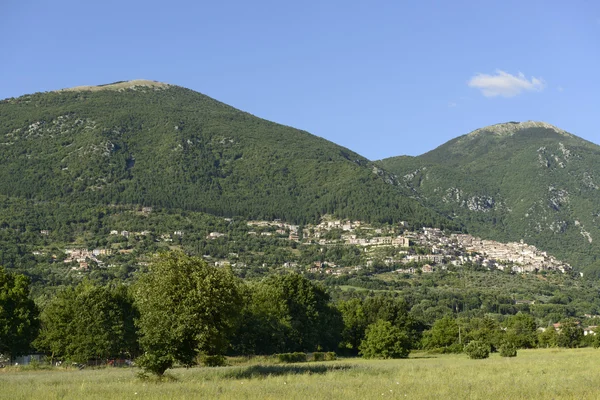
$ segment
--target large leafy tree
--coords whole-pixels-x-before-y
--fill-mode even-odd
[[[341,303],[339,307],[343,315],[344,325],[342,347],[352,353],[357,353],[360,345],[366,334],[367,327],[378,321],[387,321],[407,335],[413,345],[417,343],[420,339],[421,325],[409,312],[409,306],[402,298],[390,296],[376,296],[363,299],[352,299]]]
[[[519,348],[534,348],[537,344],[537,329],[534,317],[528,314],[519,312],[519,313],[506,319],[506,332],[507,340]]]
[[[557,336],[557,343],[559,347],[575,348],[579,346],[583,337],[583,332],[578,321],[570,318],[562,321],[561,324],[559,333]]]
[[[150,372],[161,375],[177,362],[186,365],[193,365],[198,354],[220,355],[227,349],[229,336],[235,327],[241,306],[241,297],[238,283],[231,271],[210,266],[200,258],[188,256],[178,252],[161,254],[150,267],[149,272],[141,276],[134,289],[136,303],[140,312],[140,317],[137,323],[140,333],[140,342],[145,353],[139,360],[140,365]]]
[[[275,352],[329,350],[335,349],[339,343],[343,322],[339,311],[331,304],[329,295],[322,286],[313,282],[298,274],[287,274],[278,276],[271,276],[251,288],[249,299],[244,309],[244,318],[236,336],[234,350],[244,352],[266,354]]]
[[[103,359],[112,358],[124,355],[133,356],[138,354],[137,336],[134,324],[137,313],[126,287],[119,285],[115,287],[95,285],[89,281],[84,281],[74,288],[68,288],[58,293],[54,299],[45,307],[41,315],[42,329],[36,343],[38,348],[51,352],[54,356],[79,362],[85,362],[91,359]]]
[[[360,352],[365,358],[382,358],[386,359],[393,358],[407,358],[410,352],[411,345],[411,341],[407,333],[391,323],[390,321],[379,320],[368,326],[366,330],[365,339],[361,341]]]
[[[38,310],[34,303],[29,297],[29,289],[30,281],[25,275],[7,273],[4,268],[0,266],[0,355],[15,356],[26,353],[29,349],[32,341],[37,335],[39,326],[38,315]]]
[[[431,329],[425,332],[423,336],[423,347],[426,349],[442,349],[448,352],[462,352],[463,346],[460,342],[461,338],[460,337],[459,325],[456,319],[449,316],[444,316],[443,318],[436,320]]]

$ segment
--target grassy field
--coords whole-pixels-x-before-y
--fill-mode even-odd
[[[168,372],[170,379],[164,382],[144,381],[137,377],[137,370],[120,368],[69,370],[59,368],[50,370],[19,370],[15,368],[6,368],[0,371],[0,398],[5,399],[269,399],[370,399],[392,398],[407,399],[596,399],[600,398],[600,351],[592,349],[561,350],[560,349],[520,351],[517,358],[502,358],[495,354],[484,360],[471,360],[463,355],[435,355],[417,354],[406,360],[375,361],[349,359],[332,362],[281,365],[268,365],[251,362],[230,367],[210,368],[175,369]]]

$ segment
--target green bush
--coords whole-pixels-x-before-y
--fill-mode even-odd
[[[225,357],[222,355],[202,355],[200,358],[201,363],[206,366],[211,367],[225,366],[226,362]]]
[[[517,355],[517,349],[515,345],[511,343],[503,343],[500,347],[500,356],[505,357],[516,357]]]
[[[428,350],[428,353],[433,354],[459,354],[463,352],[464,350],[464,346],[458,343],[456,343],[451,345],[443,347],[431,348],[433,349]]]
[[[136,359],[136,365],[140,367],[145,371],[159,376],[163,375],[165,371],[173,366],[175,359],[170,355],[160,355],[152,353],[146,353]]]
[[[305,353],[300,352],[297,352],[293,353],[281,353],[276,355],[276,359],[277,358],[279,362],[287,363],[306,362],[307,360],[307,354]]]
[[[477,340],[473,340],[464,347],[464,352],[472,359],[484,359],[489,357],[490,351],[490,345],[483,341]]]
[[[337,359],[337,356],[335,352],[314,352],[313,355],[313,361],[332,361]]]
[[[381,358],[385,359],[394,358],[407,358],[409,354],[411,346],[410,339],[406,333],[399,328],[393,325],[388,321],[380,320],[367,327],[365,338],[361,343],[359,347],[360,353],[366,358]]]

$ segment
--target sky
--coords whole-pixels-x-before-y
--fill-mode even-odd
[[[162,1],[0,0],[0,99],[82,85],[94,85],[133,79],[149,79],[187,87],[262,118],[298,128],[340,144],[372,160],[399,155],[419,155],[472,130],[496,123],[532,120],[545,121],[600,145],[600,2],[571,0],[384,1],[322,0],[288,1],[178,0]]]

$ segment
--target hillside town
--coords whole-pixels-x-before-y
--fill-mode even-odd
[[[355,265],[339,266],[336,259],[315,261],[304,266],[298,259],[285,260],[279,267],[293,268],[304,272],[334,275],[351,274],[374,265],[385,265],[389,270],[399,273],[426,273],[460,267],[469,264],[492,270],[499,270],[514,273],[533,273],[543,271],[556,271],[564,273],[573,270],[570,265],[522,241],[506,243],[483,239],[462,233],[448,233],[436,228],[425,227],[418,230],[410,230],[404,222],[376,227],[364,222],[324,218],[319,224],[295,225],[280,221],[247,221],[245,235],[269,239],[286,240],[294,247],[314,246],[322,248],[341,246],[353,246],[360,249],[360,262]],[[72,247],[64,249],[64,263],[71,265],[72,270],[85,271],[92,265],[102,268],[114,265],[106,263],[106,257],[116,254],[126,254],[132,251],[121,248],[99,248],[89,249]],[[143,238],[150,238],[167,246],[174,246],[174,238],[182,238],[185,234],[183,230],[161,233],[147,231],[135,232],[123,230],[112,230],[109,235],[129,240],[139,240]],[[214,257],[206,253],[205,258],[208,262],[220,267],[228,265],[244,269],[248,264],[236,260],[239,254],[232,254],[227,258]],[[206,241],[228,241],[230,232],[209,231],[203,236]],[[48,231],[41,231],[40,235],[47,235]],[[278,267],[273,265],[262,265],[262,267]],[[140,260],[138,265],[148,265]],[[41,254],[37,250],[34,255]]]
[[[305,226],[303,243],[317,243],[324,246],[341,245],[353,245],[367,247],[391,246],[404,249],[397,258],[387,258],[383,261],[388,265],[396,265],[413,263],[420,264],[421,272],[432,272],[438,269],[446,269],[448,265],[460,266],[467,263],[479,265],[490,269],[506,270],[517,273],[524,273],[542,271],[559,271],[563,273],[572,270],[571,266],[526,243],[520,242],[503,243],[490,240],[485,240],[466,234],[448,234],[437,228],[423,228],[419,231],[404,230],[405,223],[399,223],[398,227],[374,228],[359,221],[348,221],[334,220],[323,222],[314,226]],[[333,230],[343,231],[339,239],[321,239]],[[409,269],[399,268],[399,272],[416,272],[415,268]],[[367,259],[367,264],[372,263],[374,259]]]

